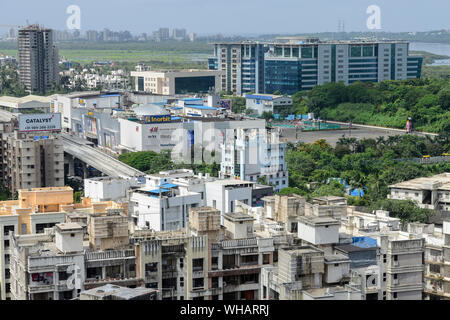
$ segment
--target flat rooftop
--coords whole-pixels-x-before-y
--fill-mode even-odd
[[[231,179],[223,179],[221,180],[217,180],[207,183],[211,183],[219,185],[232,186],[242,185],[246,184],[249,185],[253,185],[254,183],[255,182],[239,180]]]
[[[284,98],[282,97],[291,98],[287,96],[268,94],[247,94],[246,93],[245,98],[250,99],[256,99],[267,100],[271,100],[279,98]]]
[[[450,173],[444,173],[436,175],[429,177],[422,177],[402,182],[388,186],[390,188],[416,190],[427,190],[436,188],[450,190]]]
[[[81,230],[83,229],[81,225],[80,224],[71,222],[72,223],[61,223],[56,225],[57,229],[61,230],[62,231],[66,231]]]
[[[327,225],[334,224],[338,225],[341,223],[337,220],[329,217],[306,216],[300,216],[298,219],[298,221],[306,224],[313,225]]]
[[[336,253],[338,254],[329,255],[325,255],[324,258],[325,262],[333,263],[340,262],[349,261],[349,258],[346,256],[342,254]]]
[[[72,188],[68,186],[63,186],[65,187],[51,187],[35,188],[23,189],[19,189],[19,191],[26,192],[43,192],[43,193],[51,191],[70,191],[74,190]]]
[[[359,252],[368,251],[376,251],[377,249],[377,247],[362,247],[351,244],[348,244],[344,245],[340,245],[335,247],[335,249],[345,253]]]
[[[204,206],[202,207],[198,207],[190,208],[190,211],[193,212],[207,212],[216,211],[220,212],[219,210],[212,207]]]
[[[224,214],[224,218],[230,220],[234,222],[248,221],[252,221],[255,220],[254,218],[247,214],[238,212],[233,212],[235,213],[226,213]]]
[[[297,256],[305,254],[314,253],[323,253],[323,251],[317,248],[315,248],[311,246],[292,246],[294,247],[282,248],[280,249],[291,255]]]
[[[155,292],[158,290],[143,287],[131,288],[123,287],[115,285],[110,284],[106,284],[106,285],[88,290],[81,292],[81,295],[87,295],[96,297],[101,298],[109,296],[114,296],[125,300],[129,300],[141,296]]]

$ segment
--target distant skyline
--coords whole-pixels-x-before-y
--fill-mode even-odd
[[[54,29],[65,30],[68,17],[66,10],[69,5],[78,5],[81,10],[81,32],[106,28],[114,31],[128,30],[135,34],[145,33],[149,34],[161,27],[176,28],[183,28],[201,35],[221,33],[225,35],[242,35],[283,33],[288,34],[322,32],[337,32],[339,20],[345,20],[345,31],[373,31],[366,28],[367,15],[366,10],[369,5],[378,5],[381,9],[381,31],[392,32],[427,31],[449,29],[450,0],[431,0],[425,1],[403,0],[320,0],[311,1],[297,0],[129,0],[112,0],[108,1],[98,0],[16,0],[0,2],[0,24],[25,25],[27,19],[32,23],[37,23]],[[3,27],[0,31],[1,34],[7,29]]]

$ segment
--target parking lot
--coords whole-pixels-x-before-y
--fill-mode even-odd
[[[289,142],[295,143],[297,141],[308,143],[312,143],[321,139],[325,139],[330,145],[335,146],[338,140],[343,137],[349,138],[352,137],[359,139],[366,138],[371,138],[375,139],[381,136],[387,137],[390,136],[407,134],[403,131],[400,131],[393,129],[378,128],[353,125],[351,130],[347,129],[334,130],[306,131],[302,132],[298,129],[297,134],[297,140],[296,137],[296,130],[293,128],[280,128],[281,132],[281,139],[285,138]],[[420,133],[414,133],[417,134],[424,135]]]

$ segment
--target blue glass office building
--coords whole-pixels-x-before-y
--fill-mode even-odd
[[[264,88],[264,55],[265,49],[264,45],[256,42],[248,41],[243,42],[216,43],[214,49],[214,56],[208,59],[208,68],[211,70],[220,70],[224,71],[221,84],[221,90],[232,92],[238,95],[251,92],[263,92]]]
[[[342,82],[346,84],[351,84],[358,81],[365,82],[380,82],[386,80],[399,80],[415,78],[420,78],[423,58],[416,56],[409,56],[409,44],[401,41],[374,42],[366,41],[348,41],[320,42],[314,43],[273,43],[268,45],[269,49],[265,56],[264,81],[264,93],[272,94],[273,92],[278,91],[283,94],[292,94],[301,90],[311,90],[314,86],[330,82]]]
[[[254,42],[224,43],[215,44],[214,57],[208,58],[208,67],[213,70],[224,70],[225,74],[222,79],[222,90],[230,91],[239,95],[250,92],[272,94],[277,90],[282,94],[293,94],[298,91],[311,89],[315,86],[331,82],[342,82],[346,84],[351,84],[355,82],[379,82],[387,80],[400,80],[416,78],[420,78],[422,69],[423,57],[409,55],[409,43],[401,41],[374,41],[370,40],[348,41],[322,41],[312,38],[301,41],[291,39],[285,43],[281,41],[264,44]]]

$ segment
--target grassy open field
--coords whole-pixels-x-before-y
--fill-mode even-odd
[[[163,43],[91,43],[82,42],[78,43],[58,43],[59,55],[73,62],[84,64],[100,61],[108,61],[133,63],[144,62],[150,64],[165,65],[169,66],[174,63],[174,67],[206,67],[207,57],[212,54],[212,46],[206,43],[173,42]],[[13,56],[17,56],[16,43],[0,43],[0,54],[4,54]]]
[[[168,51],[149,51],[141,50],[137,51],[133,50],[97,50],[84,49],[80,50],[60,50],[59,55],[71,61],[84,64],[99,61],[131,62],[138,62],[153,61],[155,60],[168,63],[173,62],[188,62],[197,61],[206,63],[208,54],[196,53],[180,53]],[[12,56],[17,56],[17,50],[5,49],[0,49],[0,54],[4,54]]]

